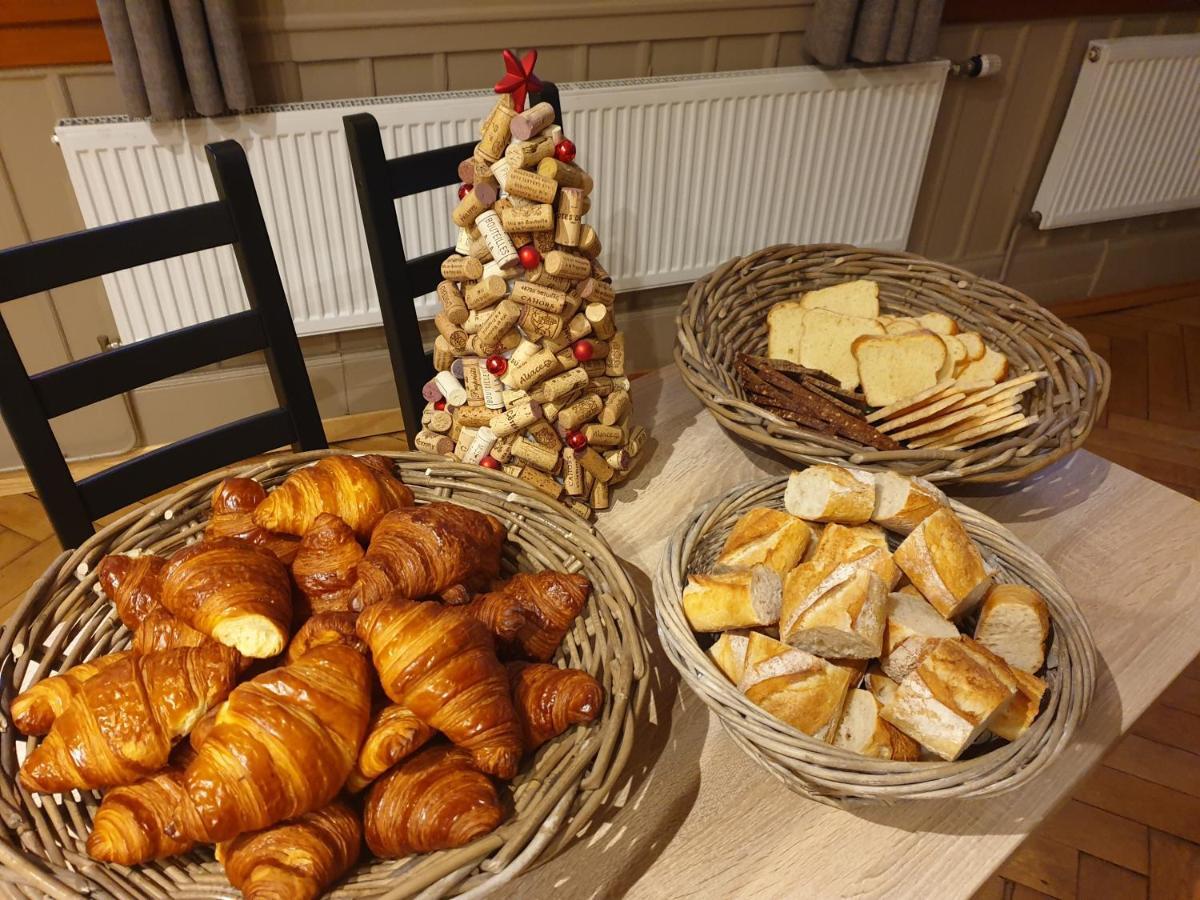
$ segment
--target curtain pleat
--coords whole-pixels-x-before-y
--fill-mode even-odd
[[[934,55],[944,0],[816,0],[805,37],[807,49],[818,63],[827,66],[843,66],[853,62],[872,64],[915,62],[929,59]]]
[[[137,51],[125,6],[124,0],[98,0],[98,10],[114,66],[114,72],[129,116],[133,118],[143,118],[150,115],[150,106],[137,57]]]
[[[192,101],[197,112],[205,116],[215,116],[225,111],[226,103],[214,58],[204,11],[201,0],[170,0],[170,6]]]

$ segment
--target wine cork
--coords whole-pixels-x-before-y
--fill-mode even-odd
[[[610,490],[608,482],[597,479],[593,485],[589,500],[591,507],[596,510],[601,510],[609,508],[610,504]]]
[[[467,406],[484,406],[483,390],[480,375],[481,368],[480,361],[477,357],[466,357],[461,360],[463,364],[463,383],[468,395]]]
[[[520,431],[542,416],[541,404],[531,400],[530,402],[517,405],[507,410],[495,414],[490,418],[488,425],[497,437],[506,436]]]
[[[492,255],[489,247],[485,239],[481,236],[477,237],[470,237],[470,242],[466,250],[466,254],[477,260],[482,264],[492,260]]]
[[[533,396],[540,401],[551,401],[558,400],[566,396],[572,391],[579,389],[588,383],[588,376],[583,369],[577,367],[568,371],[545,380],[533,391]]]
[[[536,443],[557,453],[562,450],[562,442],[555,428],[542,417],[526,427],[525,434]]]
[[[516,463],[503,465],[502,472],[514,478],[520,478],[525,467]]]
[[[422,430],[414,437],[413,444],[415,448],[421,451],[438,455],[446,455],[452,452],[454,445],[452,440],[444,435]]]
[[[555,353],[556,357],[562,369],[565,371],[573,370],[579,367],[579,361],[575,358],[572,347],[569,346]]]
[[[516,348],[522,339],[520,333],[514,328],[508,332],[502,337],[498,349],[491,352],[503,352],[510,351]]]
[[[473,157],[469,157],[458,163],[457,172],[460,182],[469,185],[473,185],[475,180],[475,163]]]
[[[462,457],[464,463],[477,465],[483,457],[489,454],[497,439],[496,435],[486,426],[482,426],[476,432],[473,439]]]
[[[553,474],[558,470],[560,463],[559,452],[528,440],[517,440],[512,447],[512,456],[545,472]]]
[[[534,166],[554,153],[554,142],[547,137],[538,136],[530,140],[525,141],[517,140],[509,144],[504,154],[504,159],[512,168],[526,168]]]
[[[455,283],[449,280],[442,280],[437,287],[437,294],[442,305],[442,313],[448,322],[455,326],[462,326],[469,314],[463,298]]]
[[[473,239],[469,231],[463,228],[459,228],[454,247],[455,253],[466,255],[470,255]]]
[[[552,232],[533,232],[532,235],[533,244],[542,256],[555,249],[554,233]]]
[[[488,424],[495,413],[484,406],[464,406],[456,407],[452,414],[453,423],[451,433],[455,436],[454,427],[462,428],[466,427],[477,428]]]
[[[457,436],[453,452],[455,457],[461,461],[465,456],[467,451],[478,433],[478,429],[469,427],[462,427]]]
[[[508,267],[517,262],[517,254],[500,221],[499,217],[494,211],[489,209],[483,212],[476,218],[476,222],[486,243],[493,259],[502,267]]]
[[[600,417],[600,424],[607,426],[614,426],[630,408],[630,394],[624,390],[614,390],[606,399]]]
[[[454,254],[443,260],[441,267],[442,278],[451,282],[458,282],[478,280],[482,275],[482,264],[477,260],[471,257],[458,254]]]
[[[456,355],[448,342],[439,333],[434,340],[432,360],[435,369],[441,370],[449,368],[449,367]]]
[[[495,160],[503,155],[509,142],[511,125],[516,116],[511,94],[501,94],[492,110],[482,123],[480,128],[481,138],[477,150]]]
[[[562,452],[562,472],[564,489],[569,496],[582,496],[584,492],[584,485],[583,470],[575,455],[575,451],[570,448],[565,448]]]
[[[457,378],[448,371],[440,371],[435,375],[433,380],[448,404],[452,406],[464,406],[467,401],[467,392]]]
[[[481,364],[478,369],[484,404],[488,409],[499,410],[504,408],[504,403],[502,398],[503,386],[499,378],[486,369],[486,365]]]
[[[506,292],[507,286],[505,279],[498,275],[488,277],[467,286],[464,298],[465,305],[470,309],[479,309],[492,305],[502,298]]]
[[[518,347],[514,350],[510,359],[510,365],[515,366],[521,365],[541,349],[540,345],[535,341],[527,339],[522,339]]]
[[[615,299],[615,295],[611,285],[594,277],[583,280],[578,291],[579,296],[588,303],[601,303],[605,305],[612,305]]]
[[[573,281],[588,278],[591,270],[589,261],[583,257],[561,251],[555,250],[546,255],[544,262],[545,269],[549,274],[567,278]]]
[[[524,281],[516,281],[513,285],[510,295],[511,300],[526,306],[552,313],[560,313],[567,303],[567,297],[563,292]]]
[[[547,311],[537,309],[527,305],[523,305],[519,326],[526,336],[536,339],[555,337],[562,332],[565,322],[561,316]]]
[[[543,418],[552,423],[556,423],[561,410],[575,400],[577,395],[572,393],[558,401],[548,401],[542,404]]]
[[[478,333],[481,327],[486,320],[487,316],[492,312],[488,309],[484,308],[485,309],[469,310],[466,319],[462,322],[461,326],[469,335],[474,336]]]
[[[553,106],[547,102],[541,102],[512,118],[510,124],[510,132],[512,137],[521,141],[527,141],[554,123],[555,116]]]
[[[507,193],[514,198],[523,198],[541,204],[553,203],[558,190],[558,184],[553,180],[524,169],[510,169],[506,181]]]
[[[582,430],[590,446],[604,448],[619,447],[624,441],[624,435],[621,429],[612,425],[598,424],[593,423],[583,426]]]
[[[557,499],[562,493],[563,487],[554,477],[531,466],[524,466],[518,476],[522,480],[532,485],[553,499]]]
[[[528,402],[530,396],[525,390],[507,389],[502,392],[502,399],[506,408],[516,405],[519,403]]]
[[[603,265],[598,259],[592,259],[592,267],[593,277],[600,281],[611,283],[612,278]]]
[[[524,270],[518,264],[506,267],[501,266],[494,260],[483,265],[482,279],[495,277],[499,277],[505,280],[516,277]]]
[[[620,390],[631,391],[631,383],[629,378],[624,376],[610,376],[615,390]]]
[[[564,505],[574,514],[585,521],[591,518],[593,514],[592,508],[586,503],[580,500],[573,500],[569,502],[564,502]]]
[[[614,471],[602,457],[589,445],[581,451],[576,451],[576,458],[584,470],[593,476],[597,482],[607,482],[613,477]]]
[[[590,224],[581,224],[578,245],[579,252],[591,260],[600,255],[602,248],[601,244],[595,231]]]
[[[509,202],[511,208],[526,208],[531,206],[538,205],[538,202],[527,198],[509,194],[506,198]]]
[[[603,407],[603,403],[600,397],[594,394],[587,394],[559,412],[558,421],[561,426],[568,430],[576,430],[599,415]]]
[[[467,340],[469,336],[464,330],[450,321],[445,312],[438,312],[434,318],[434,323],[439,333],[447,342],[455,353],[461,353],[465,351]]]
[[[578,313],[567,322],[566,335],[572,343],[577,340],[584,338],[592,332],[592,324],[583,313]]]
[[[503,228],[512,235],[518,233],[551,232],[555,226],[554,213],[552,205],[546,203],[542,203],[520,208],[509,207],[502,210],[500,216]],[[514,241],[514,244],[518,246],[529,241]]]
[[[491,448],[490,455],[500,463],[507,463],[511,458],[511,449],[515,441],[519,439],[520,435],[516,433],[502,437],[497,437],[495,442]]]
[[[491,207],[497,198],[496,188],[483,182],[476,185],[464,195],[452,213],[452,222],[461,227],[467,227],[475,221],[479,214]]]
[[[552,157],[541,159],[536,168],[538,174],[556,181],[562,187],[578,188],[582,190],[589,179],[585,180],[585,174],[581,168],[572,163],[566,163]]]
[[[490,167],[490,173],[495,180],[503,198],[507,198],[507,193],[506,182],[511,166],[507,159],[502,158],[494,162]]]
[[[539,134],[538,137],[550,139],[555,147],[563,140],[563,130],[561,126],[555,123],[547,125]]]
[[[614,335],[616,330],[614,325],[611,307],[601,302],[588,303],[584,310],[584,314],[592,324],[593,333],[599,338],[606,341]]]
[[[452,423],[452,417],[450,413],[444,410],[433,410],[430,415],[428,426],[429,430],[440,433],[445,433],[450,430]]]
[[[599,376],[603,376],[605,371],[605,359],[593,359],[579,364],[588,374],[589,378],[593,379]],[[594,342],[597,344],[603,343],[601,342]]]
[[[557,373],[560,368],[558,362],[553,353],[547,350],[540,350],[524,362],[516,366],[510,365],[502,380],[510,388],[526,389],[546,377]]]
[[[435,378],[430,378],[423,386],[421,391],[423,399],[431,403],[445,399],[442,390]]]
[[[590,378],[588,390],[595,393],[603,399],[607,398],[614,390],[611,378],[603,375],[600,375]]]
[[[578,245],[580,236],[581,220],[583,213],[583,195],[579,188],[563,188],[558,205],[557,221],[555,232],[555,241],[559,244],[573,247]]]
[[[542,338],[540,343],[544,349],[548,349],[556,354],[561,350],[569,346],[571,342],[562,332],[553,338]]]
[[[640,452],[644,445],[647,435],[644,427],[638,425],[631,430],[630,435],[625,447],[631,457],[636,457]]]
[[[605,360],[605,374],[612,376],[623,376],[625,372],[625,337],[623,332],[617,331],[609,342],[609,352]]]
[[[628,451],[623,448],[618,448],[606,452],[602,455],[605,460],[614,470],[618,476],[628,473],[632,466],[632,458]]]

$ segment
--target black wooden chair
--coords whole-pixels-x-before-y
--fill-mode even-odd
[[[236,141],[209,144],[206,149],[220,200],[91,229],[0,251],[0,303],[147,263],[223,245],[232,245],[251,309],[138,342],[33,375],[26,371],[7,328],[0,318],[0,411],[62,545],[75,547],[94,534],[93,520],[149,495],[219,467],[288,444],[298,451],[325,448],[327,443],[244,151]],[[148,383],[257,350],[264,350],[280,408],[256,414],[160,448],[75,483],[48,420]]]
[[[343,117],[346,136],[380,307],[404,424],[410,441],[418,429],[424,401],[420,390],[433,373],[431,361],[423,348],[413,299],[434,290],[441,279],[440,266],[454,248],[434,252],[410,261],[406,258],[395,205],[395,200],[458,183],[457,164],[472,154],[476,140],[402,157],[388,159],[383,148],[379,123],[369,112]],[[529,106],[545,100],[554,106],[556,124],[563,124],[557,85],[543,81],[541,93],[530,96]]]

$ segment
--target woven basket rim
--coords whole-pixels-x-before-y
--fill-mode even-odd
[[[1068,744],[1091,702],[1097,669],[1097,653],[1092,635],[1080,608],[1045,561],[998,521],[955,500],[949,502],[990,562],[999,563],[1006,580],[1031,585],[1045,597],[1052,613],[1052,634],[1047,656],[1053,663],[1043,710],[1024,736],[977,756],[952,762],[901,762],[870,759],[805,735],[751,703],[721,671],[703,649],[682,612],[682,590],[700,542],[722,538],[740,515],[757,505],[781,508],[788,475],[743,482],[693,510],[669,538],[654,575],[655,612],[660,641],[683,679],[717,717],[726,731],[744,751],[792,790],[822,802],[839,806],[927,799],[958,799],[989,796],[1016,788],[1035,776]]]
[[[891,468],[941,483],[1005,483],[1027,478],[1083,445],[1107,400],[1111,378],[1108,363],[1091,349],[1083,335],[1024,293],[961,269],[910,253],[837,244],[779,245],[729,260],[693,284],[678,310],[674,359],[686,385],[727,431],[804,464],[828,463],[872,469]],[[945,311],[961,324],[982,332],[989,344],[1007,354],[1016,374],[1039,366],[1051,373],[1029,392],[1028,408],[1039,415],[1038,422],[1010,435],[963,450],[875,450],[845,438],[822,434],[783,420],[747,400],[731,369],[734,349],[765,348],[766,307],[801,294],[800,281],[820,286],[863,277],[879,282],[881,308],[898,312]]]
[[[606,685],[606,710],[593,726],[574,728],[536,751],[505,793],[516,799],[517,810],[497,830],[466,847],[402,860],[375,860],[366,849],[351,876],[329,889],[331,897],[440,897],[463,891],[484,895],[511,883],[521,872],[567,846],[614,792],[631,752],[635,723],[645,708],[650,682],[642,605],[634,583],[597,528],[522,481],[490,470],[418,452],[324,450],[281,454],[209,473],[116,519],[78,549],[64,551],[30,589],[0,632],[0,811],[0,864],[8,879],[49,896],[80,896],[97,891],[126,896],[237,897],[208,848],[131,869],[96,863],[88,859],[81,846],[98,803],[91,792],[60,805],[33,801],[16,783],[16,745],[26,741],[10,723],[9,704],[27,669],[36,667],[35,677],[117,648],[130,637],[106,602],[92,592],[96,565],[103,554],[143,546],[154,551],[181,544],[204,528],[211,491],[221,479],[241,474],[274,485],[291,471],[328,456],[375,454],[393,460],[420,503],[445,499],[485,509],[508,526],[507,548],[525,567],[582,569],[594,583],[593,595],[555,660],[590,671]],[[62,607],[61,627],[40,655],[28,649],[43,641]]]

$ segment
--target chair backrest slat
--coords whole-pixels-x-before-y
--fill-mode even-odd
[[[457,167],[462,160],[472,155],[474,145],[471,141],[460,144],[387,160],[392,198],[397,199],[458,183]]]
[[[408,262],[408,274],[414,296],[420,296],[426,293],[436,290],[438,283],[442,280],[441,271],[441,266],[445,259],[454,253],[453,247],[424,255]]]

